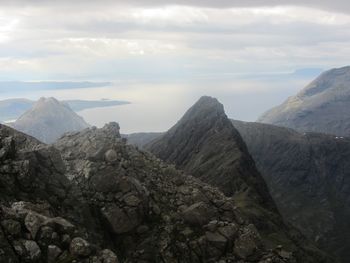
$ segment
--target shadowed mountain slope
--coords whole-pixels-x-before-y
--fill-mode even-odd
[[[299,133],[291,129],[266,124],[237,121],[233,121],[234,126],[238,129],[264,178],[268,185],[272,196],[285,219],[301,230],[301,232],[313,240],[322,248],[337,255],[345,263],[350,257],[350,198],[350,139],[329,135],[313,133]]]

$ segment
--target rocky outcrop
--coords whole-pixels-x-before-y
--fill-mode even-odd
[[[0,254],[1,262],[70,262],[75,259],[82,260],[79,262],[89,262],[89,260],[95,260],[102,263],[103,257],[104,233],[98,229],[99,222],[94,217],[91,210],[78,187],[71,183],[65,176],[65,166],[57,149],[41,144],[35,139],[15,131],[5,126],[0,125],[0,226]],[[73,253],[75,243],[71,241],[77,238],[83,239],[87,243],[91,242],[91,250],[83,255]]]
[[[304,234],[317,243],[319,247],[337,256],[344,263],[350,258],[350,227],[349,223],[350,215],[350,204],[349,199],[350,187],[350,138],[312,133],[299,133],[291,129],[260,123],[249,123],[238,121],[233,121],[234,125],[238,130],[247,144],[249,150],[268,185],[272,196],[284,218],[298,228]]]
[[[239,205],[239,201],[225,195],[215,187],[210,186],[170,165],[164,163],[149,153],[138,150],[120,137],[118,124],[112,122],[101,129],[91,128],[78,132],[66,134],[52,146],[44,145],[32,138],[5,127],[0,127],[0,150],[3,154],[0,160],[0,256],[8,262],[112,262],[277,262],[325,262],[325,258],[317,252],[310,254],[307,249],[295,246],[291,250],[289,245],[292,241],[271,246],[272,238],[266,238],[266,234]]]
[[[333,134],[339,136],[350,136],[350,113],[348,109],[350,108],[350,66],[334,69],[325,72],[312,82],[296,95],[289,98],[282,104],[264,113],[258,120],[259,122],[277,125],[291,128],[301,132],[316,132]]]
[[[146,146],[146,149],[150,151],[162,159],[174,164],[200,178],[204,181],[220,188],[226,195],[230,196],[240,193],[245,193],[258,202],[272,208],[274,205],[263,180],[256,168],[253,160],[250,156],[242,139],[225,114],[223,106],[216,99],[209,97],[202,97],[197,103],[188,110],[178,123],[163,135]]]
[[[164,163],[149,153],[140,151],[132,146],[127,144],[125,139],[120,138],[117,124],[110,124],[101,129],[89,129],[79,133],[68,134],[59,140],[55,145],[60,151],[67,166],[70,178],[77,183],[89,202],[91,207],[95,207],[117,248],[117,253],[120,260],[127,262],[155,262],[159,261],[170,262],[175,262],[181,258],[181,262],[217,262],[221,260],[228,262],[244,261],[271,262],[316,262],[324,260],[320,254],[316,253],[312,256],[303,249],[294,247],[293,253],[284,243],[283,248],[275,246],[268,249],[264,233],[255,226],[251,219],[238,207],[238,203],[232,198],[226,197],[218,190]],[[112,162],[105,157],[111,152],[115,153]]]
[[[15,129],[32,136],[45,143],[52,143],[65,133],[75,131],[79,131],[89,127],[82,117],[78,116],[66,103],[62,103],[53,98],[42,98],[34,104],[32,108],[27,111],[14,122],[10,124]]]
[[[292,249],[300,246],[296,231],[284,225],[283,221],[276,208],[265,183],[239,134],[225,114],[223,107],[216,99],[209,97],[202,97],[193,107],[189,109],[180,121],[166,133],[146,146],[147,149],[162,159],[170,163],[174,163],[177,167],[182,169],[205,182],[217,187],[225,194],[235,199],[235,204],[255,225],[259,232],[263,232],[263,239],[267,240],[270,245],[275,246],[281,241]],[[206,210],[204,204],[196,204],[190,211],[194,218],[199,218],[192,223],[199,225],[202,223],[200,219]],[[243,252],[244,248],[237,246],[237,252],[244,254],[250,252]]]

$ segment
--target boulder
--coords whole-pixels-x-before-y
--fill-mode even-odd
[[[49,245],[47,249],[47,259],[48,263],[55,263],[57,259],[62,252],[62,251],[58,246],[54,245]]]
[[[119,263],[118,257],[116,256],[114,252],[108,249],[105,249],[101,251],[100,256],[100,260],[104,263]]]
[[[208,205],[203,202],[199,202],[192,205],[183,211],[183,219],[184,219],[186,223],[193,225],[198,225],[202,226],[208,223],[212,218],[215,214],[215,212],[213,209],[213,207],[209,207]]]
[[[209,246],[213,246],[218,249],[222,251],[225,249],[227,243],[227,239],[222,235],[217,232],[212,233],[214,232],[207,231],[205,234],[205,236]]]
[[[120,234],[129,232],[136,228],[138,226],[139,226],[142,220],[134,209],[130,209],[126,211],[114,205],[113,206],[105,207],[101,210],[102,214],[110,226],[112,230],[115,234]]]
[[[244,228],[243,233],[239,236],[235,242],[234,248],[234,252],[241,258],[245,260],[253,260],[257,259],[261,255],[261,251],[260,250],[262,245],[260,236],[253,224],[248,226]]]
[[[1,223],[2,226],[6,234],[11,235],[15,237],[19,236],[21,233],[21,225],[18,221],[10,219],[6,220],[3,220]]]
[[[79,237],[75,237],[71,242],[70,247],[70,251],[73,256],[82,257],[86,257],[90,255],[92,251],[91,252],[91,247],[89,243],[85,240]]]
[[[35,262],[39,260],[41,256],[41,252],[40,248],[36,242],[32,240],[24,240],[23,243],[26,253],[25,251],[25,258],[31,262]]]
[[[105,159],[107,162],[112,163],[116,161],[118,157],[118,156],[115,150],[114,149],[110,149],[106,151],[105,154]]]
[[[37,233],[44,221],[45,221],[46,217],[45,217],[33,212],[28,212],[28,213],[25,218],[25,220],[24,222],[27,229],[31,234],[32,238],[35,239]]]

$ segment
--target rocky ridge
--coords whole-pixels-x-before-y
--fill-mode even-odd
[[[262,234],[246,215],[236,205],[235,200],[225,196],[218,190],[164,163],[149,153],[140,151],[129,145],[119,136],[119,126],[114,122],[101,129],[90,128],[83,131],[65,135],[53,146],[45,145],[30,137],[5,126],[0,125],[0,167],[1,171],[0,184],[0,253],[2,262],[75,262],[113,263],[120,262],[319,262],[319,258],[304,257],[308,261],[301,261],[300,256],[304,255],[303,249],[291,252],[280,245],[268,250],[263,239]]]
[[[188,110],[180,121],[167,132],[144,147],[160,158],[193,175],[203,181],[219,188],[226,196],[230,196],[241,210],[256,226],[263,236],[267,243],[273,247],[277,243],[283,243],[291,249],[298,249],[304,241],[300,234],[292,228],[285,225],[282,218],[277,210],[266,185],[246,147],[241,137],[225,114],[223,107],[216,99],[209,97],[202,97],[193,107]]]

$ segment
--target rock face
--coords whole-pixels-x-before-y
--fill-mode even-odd
[[[99,229],[100,221],[93,216],[92,211],[79,188],[68,180],[65,174],[65,166],[57,149],[42,144],[35,139],[0,124],[0,150],[1,154],[0,162],[0,262],[70,262],[77,257],[86,263],[93,259],[97,262],[102,262],[102,253],[105,242],[104,232]],[[77,238],[93,241],[91,253],[77,256],[70,251],[71,241]]]
[[[68,106],[68,104],[61,103],[53,98],[41,98],[31,109],[27,111],[13,123],[11,125],[13,128],[32,136],[45,143],[52,143],[65,133],[73,131],[80,131],[90,126]]]
[[[78,133],[67,134],[56,142],[55,146],[60,150],[67,167],[67,173],[73,182],[77,183],[92,207],[96,209],[113,242],[117,244],[117,253],[123,262],[175,262],[181,258],[181,262],[216,262],[221,260],[232,261],[247,260],[279,262],[280,258],[276,246],[268,250],[266,241],[262,232],[258,230],[247,215],[238,208],[235,200],[224,196],[220,191],[203,183],[196,179],[177,170],[172,166],[167,165],[149,153],[140,151],[128,144],[124,139],[120,138],[118,125],[112,123],[101,129],[88,129]],[[311,256],[306,250],[294,247],[294,251],[286,262],[312,262],[316,259],[320,261],[324,260],[321,255],[316,253]],[[239,249],[235,252],[234,245],[236,240],[250,228],[255,229],[255,236],[241,239],[242,244],[249,243],[250,248],[245,252]],[[113,161],[107,160],[106,156],[113,152]],[[294,240],[288,240],[293,244]]]
[[[145,147],[161,159],[174,164],[200,178],[204,181],[220,188],[226,195],[230,196],[237,194],[245,193],[255,199],[259,202],[264,203],[268,206],[273,207],[273,202],[270,197],[265,183],[256,168],[253,159],[251,158],[241,137],[225,114],[223,106],[216,99],[209,97],[202,97],[196,104],[189,109],[178,123],[163,135]]]
[[[222,106],[217,100],[210,97],[202,97],[193,107],[189,109],[180,121],[166,133],[146,146],[147,149],[162,159],[170,163],[174,163],[177,167],[182,169],[205,182],[218,187],[226,196],[230,196],[236,201],[235,205],[253,222],[258,231],[264,232],[263,238],[268,239],[275,245],[282,242],[292,247],[299,246],[291,241],[291,234],[292,230],[285,226],[270,196],[266,185],[247,150],[245,145],[239,134],[225,114]],[[194,220],[190,223],[199,225],[203,224],[202,219],[207,212],[203,204],[198,203],[185,210],[185,218],[188,213]],[[243,254],[248,254],[251,252],[241,252],[245,249],[236,248]]]
[[[238,129],[246,143],[250,152],[254,158],[258,167],[265,179],[272,195],[280,211],[286,220],[299,228],[301,232],[317,243],[319,247],[336,255],[344,263],[350,258],[350,204],[349,200],[350,194],[350,139],[336,136],[312,133],[299,133],[291,129],[260,123],[249,123],[238,121],[233,121],[234,126]]]
[[[264,113],[258,120],[259,122],[277,125],[291,128],[301,132],[314,132],[327,133],[342,136],[350,136],[350,113],[348,109],[350,108],[350,67],[342,67],[344,68],[333,69],[325,72],[312,82],[295,96],[289,98],[282,104]]]
[[[52,146],[43,145],[36,140],[6,127],[0,126],[0,234],[0,253],[2,262],[81,262],[85,263],[152,262],[290,262],[326,262],[326,258],[316,251],[312,253],[306,249],[307,244],[298,243],[299,236],[287,237],[283,246],[270,246],[275,237],[267,237],[263,230],[238,206],[238,201],[225,195],[217,189],[164,163],[149,153],[140,151],[128,144],[120,137],[118,124],[111,123],[100,129],[93,128],[78,132],[66,134]]]

